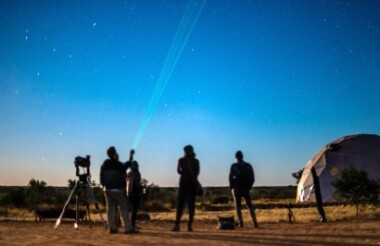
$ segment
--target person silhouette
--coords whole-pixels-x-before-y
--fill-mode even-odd
[[[178,195],[178,200],[177,207],[175,224],[172,231],[180,231],[180,222],[183,212],[185,202],[187,202],[187,206],[189,214],[188,227],[188,231],[193,231],[192,225],[195,213],[196,190],[198,183],[198,176],[200,172],[200,165],[199,160],[195,158],[196,155],[192,146],[188,145],[184,147],[184,156],[178,160],[177,171],[180,176]]]
[[[130,166],[130,170],[127,174],[126,182],[127,182],[126,186],[127,196],[129,201],[131,205],[131,222],[133,227],[136,228],[136,221],[140,203],[142,193],[141,176],[139,169],[139,165],[137,161],[132,161]]]
[[[107,154],[109,158],[105,160],[101,167],[100,174],[100,184],[105,188],[106,204],[108,227],[109,233],[117,233],[118,229],[118,222],[117,209],[121,215],[123,221],[124,227],[124,233],[132,233],[136,232],[132,226],[129,217],[128,207],[127,202],[127,198],[125,192],[125,168],[123,164],[119,161],[118,154],[114,146],[110,146],[107,151]]]
[[[236,213],[238,218],[238,224],[240,228],[244,227],[243,219],[241,210],[242,206],[241,203],[241,198],[244,198],[248,208],[255,228],[259,226],[256,217],[255,211],[250,194],[250,191],[255,180],[255,177],[253,169],[251,165],[243,160],[243,154],[240,150],[236,152],[235,156],[238,162],[231,165],[229,176],[229,186],[231,190],[234,200]]]

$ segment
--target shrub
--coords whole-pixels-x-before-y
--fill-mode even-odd
[[[230,196],[219,196],[215,197],[212,201],[212,203],[213,205],[218,204],[228,204],[230,200],[229,197]]]
[[[18,208],[25,207],[26,203],[26,196],[25,191],[22,187],[18,187],[8,191],[8,192],[1,197],[0,201],[0,205],[4,207]]]
[[[9,215],[8,209],[4,208],[0,208],[0,216],[8,217],[7,216]]]
[[[332,183],[336,190],[335,195],[338,199],[341,199],[351,203],[355,204],[356,208],[356,216],[359,212],[359,204],[366,203],[370,203],[374,204],[378,202],[379,192],[380,185],[374,181],[369,179],[367,173],[363,170],[359,170],[351,165],[350,166],[342,170],[340,177],[333,182]]]

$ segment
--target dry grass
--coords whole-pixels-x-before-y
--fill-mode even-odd
[[[361,207],[359,216],[356,216],[356,207],[349,205],[346,206],[340,205],[334,206],[326,206],[325,209],[328,221],[357,220],[380,220],[380,207],[368,206]],[[260,223],[271,223],[288,222],[288,209],[284,208],[274,208],[272,209],[256,209],[257,218]],[[0,220],[35,220],[35,215],[33,211],[22,209],[10,209],[0,208]],[[318,221],[319,215],[315,207],[311,207],[307,208],[293,208],[292,211],[297,223],[306,223]],[[210,222],[215,222],[219,216],[232,216],[236,217],[234,210],[224,211],[208,211],[196,210],[195,221]],[[149,213],[151,220],[156,221],[175,221],[175,210],[168,212],[153,212]],[[243,209],[243,217],[245,221],[250,221],[249,213],[247,209]],[[100,221],[101,219],[98,213],[93,212],[91,215],[91,220]],[[272,203],[278,202],[284,203],[284,200],[280,201],[269,201]],[[265,200],[256,202],[256,204],[263,202],[269,203]],[[187,220],[187,216],[185,213],[182,219]],[[103,210],[102,214],[103,218],[107,218]]]
[[[371,219],[380,218],[380,208],[378,208],[371,206],[366,207],[360,214],[359,216],[356,216],[356,208],[353,206],[329,206],[325,207],[326,214],[329,221],[351,220],[362,219]],[[268,209],[266,210],[258,210],[257,213],[258,220],[260,221],[272,223],[279,222],[288,222],[288,209]],[[319,219],[319,215],[315,207],[311,207],[309,208],[296,208],[292,209],[293,214],[295,218],[297,223],[306,223],[316,221]],[[248,217],[248,214],[245,215]]]
[[[0,211],[0,219],[4,219],[21,220],[27,220],[34,219],[34,212],[25,209],[21,209],[15,208],[11,209],[1,208]]]
[[[212,246],[229,245],[349,245],[380,245],[380,237],[378,230],[380,223],[380,207],[367,206],[362,208],[357,218],[355,206],[328,206],[324,208],[330,223],[315,223],[319,218],[316,207],[304,208],[296,208],[292,209],[297,221],[293,224],[287,224],[287,217],[288,212],[287,208],[261,209],[256,210],[260,228],[256,229],[249,225],[250,219],[247,209],[242,210],[247,227],[234,230],[218,230],[216,221],[218,216],[236,216],[234,210],[215,212],[197,210],[194,223],[195,232],[188,233],[184,224],[188,216],[184,213],[183,220],[183,227],[181,231],[175,233],[171,231],[175,217],[175,210],[170,212],[150,213],[151,222],[137,222],[141,232],[136,235],[110,234],[105,230],[97,214],[91,214],[91,219],[98,222],[89,227],[87,222],[80,223],[79,229],[73,229],[73,221],[63,221],[58,229],[54,229],[55,221],[34,222],[34,213],[29,211],[20,209],[7,210],[0,208],[0,245],[208,245]],[[280,203],[285,201],[258,201],[254,204],[261,202],[266,203],[276,202]]]
[[[324,208],[327,215],[327,220],[332,221],[351,220],[380,219],[380,207],[368,206],[362,208],[359,216],[356,216],[356,208],[353,206],[346,206],[341,205],[337,206],[328,206]],[[257,209],[256,212],[257,218],[260,223],[269,223],[288,222],[288,209],[282,208],[276,208],[274,209]],[[293,208],[292,211],[297,223],[305,223],[314,222],[319,220],[319,215],[315,207],[311,207],[309,208]],[[236,216],[234,210],[218,212],[213,212],[197,210],[196,213],[195,220],[205,222],[210,221],[216,221],[219,216]],[[150,213],[151,219],[154,220],[173,221],[175,218],[175,211],[171,212],[165,213]],[[247,209],[243,209],[243,219],[246,221],[250,221],[249,213]],[[187,218],[187,214],[182,217],[185,221]]]

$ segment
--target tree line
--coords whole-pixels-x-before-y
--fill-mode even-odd
[[[48,186],[46,182],[32,178],[26,186],[16,186],[10,187],[4,186],[0,187],[0,206],[7,208],[25,208],[31,210],[53,208],[62,208],[75,184],[75,180],[69,179],[67,187],[60,187]],[[170,211],[176,207],[178,188],[172,187],[161,187],[142,178],[142,184],[144,188],[141,209],[148,211]],[[227,204],[232,205],[233,200],[230,191],[228,187],[205,187],[205,192],[203,197],[197,197],[197,203],[204,208],[209,208],[214,205]],[[256,187],[252,191],[252,196],[256,199],[295,199],[296,186],[285,186],[283,187]],[[94,194],[97,201],[100,205],[105,206],[105,199],[103,191],[99,184],[92,181],[91,183]],[[86,199],[85,194],[79,186],[78,193],[79,200],[84,206]]]
[[[75,180],[69,179],[67,187],[58,187],[48,186],[46,182],[32,178],[25,187],[8,187],[4,186],[0,187],[0,206],[6,208],[25,208],[31,210],[53,208],[62,208],[75,184]],[[358,211],[361,204],[379,204],[379,198],[380,184],[373,180],[369,179],[367,173],[352,166],[347,168],[342,170],[339,178],[334,181],[332,185],[336,190],[335,195],[338,201],[345,203],[351,203],[355,205]],[[170,187],[161,187],[145,179],[142,179],[142,185],[144,188],[141,209],[147,211],[170,211],[176,207],[178,188]],[[219,208],[224,205],[232,209],[233,200],[230,191],[228,187],[205,187],[204,197],[197,197],[197,203],[203,210],[214,210]],[[283,186],[281,187],[255,187],[251,192],[252,197],[256,200],[263,199],[295,199],[296,195],[296,186]],[[102,188],[96,182],[91,181],[95,197],[99,204],[105,207],[105,199]],[[84,206],[86,200],[84,192],[78,192],[79,200]],[[302,175],[303,169],[291,174],[296,179],[297,183]],[[79,191],[84,190],[79,187]]]

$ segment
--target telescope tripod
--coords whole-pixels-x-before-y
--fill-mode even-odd
[[[289,203],[288,206],[288,216],[287,214],[288,219],[288,223],[295,223],[296,221],[296,219],[292,211],[292,207]]]
[[[55,229],[57,229],[61,222],[63,216],[71,200],[73,195],[75,195],[76,207],[75,206],[76,212],[76,216],[74,226],[75,229],[79,228],[78,227],[79,213],[78,209],[79,205],[79,189],[83,189],[85,194],[85,199],[87,214],[90,224],[91,229],[92,227],[90,215],[89,203],[88,198],[90,197],[92,203],[94,204],[97,211],[102,221],[106,228],[107,228],[107,224],[103,217],[101,213],[97,202],[95,198],[93,190],[89,182],[88,175],[79,175],[79,180],[75,180],[75,184],[69,196],[59,217],[57,220],[55,225]]]

